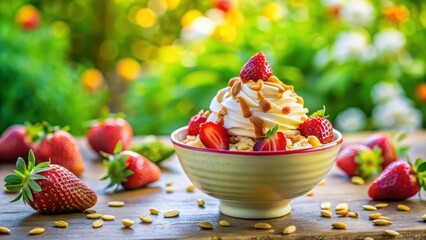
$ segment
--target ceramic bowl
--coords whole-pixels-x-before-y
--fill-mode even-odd
[[[171,137],[177,156],[184,171],[192,183],[203,192],[220,200],[219,209],[223,214],[239,218],[250,219],[263,219],[283,216],[291,212],[290,200],[305,194],[316,186],[326,176],[333,165],[343,140],[341,133],[334,129],[334,138],[332,142],[318,147],[294,150],[271,152],[242,152],[194,147],[181,143],[187,137],[187,126],[173,132]]]

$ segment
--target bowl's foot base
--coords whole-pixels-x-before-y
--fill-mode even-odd
[[[250,204],[234,202],[221,201],[219,206],[220,212],[226,215],[238,218],[249,219],[262,219],[275,218],[283,216],[289,214],[291,211],[291,207],[289,201],[285,201],[278,203],[270,204],[272,203],[268,203],[260,204],[262,203],[254,204]]]

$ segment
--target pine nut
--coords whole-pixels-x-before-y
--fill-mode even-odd
[[[65,221],[61,221],[62,220],[58,221],[55,221],[54,223],[55,227],[61,228],[65,228],[68,227],[69,224]]]
[[[305,195],[310,196],[314,196],[314,191],[310,190],[312,191],[310,191]]]
[[[359,217],[359,213],[357,212],[349,212],[348,215],[349,217],[354,218],[358,218]]]
[[[425,221],[426,221],[426,215],[425,213],[422,217],[422,220]]]
[[[388,203],[377,203],[379,204],[375,204],[374,206],[379,209],[380,208],[384,208],[388,206]]]
[[[90,213],[92,214],[88,214],[85,216],[89,219],[98,219],[102,217],[102,215],[98,213]]]
[[[385,216],[381,216],[379,217],[377,218],[379,219],[381,219],[388,220],[389,222],[390,218]]]
[[[159,210],[155,208],[149,208],[150,213],[154,215],[158,215],[159,214]]]
[[[93,228],[99,228],[103,226],[103,220],[97,220],[93,222],[92,225]]]
[[[10,234],[11,232],[11,230],[9,228],[0,226],[0,234]]]
[[[108,206],[111,207],[121,207],[125,205],[126,204],[122,201],[110,201],[109,203],[108,201]]]
[[[357,185],[363,185],[365,184],[365,180],[362,178],[358,176],[353,176],[351,179],[352,183],[356,184]]]
[[[197,224],[199,225],[198,226],[202,229],[205,230],[209,230],[213,229],[213,227],[212,223],[208,222],[201,222]]]
[[[378,209],[374,206],[370,205],[364,205],[362,206],[364,210],[371,211],[375,211]]]
[[[381,213],[374,213],[369,215],[369,219],[372,220],[378,219],[381,215]]]
[[[226,220],[221,220],[220,222],[219,220],[219,225],[223,227],[229,227],[230,225],[230,223]]]
[[[385,233],[390,236],[399,236],[400,235],[397,231],[391,230],[385,230]]]
[[[152,223],[153,219],[147,215],[145,214],[144,214],[140,216],[140,220],[144,223]]]
[[[188,185],[186,189],[187,192],[194,192],[195,188],[195,186],[193,185]]]
[[[335,208],[335,211],[348,210],[349,210],[349,207],[347,203],[342,203],[338,204]]]
[[[45,232],[45,230],[46,229],[42,228],[36,227],[38,228],[34,228],[29,231],[29,235],[37,235],[41,234]]]
[[[373,224],[379,226],[386,226],[391,224],[393,223],[389,221],[384,219],[375,219],[374,221],[373,219]]]
[[[399,209],[397,210],[404,211],[409,211],[410,209],[410,207],[406,205],[400,204],[398,204],[397,208]]]
[[[173,185],[173,182],[170,180],[166,181],[165,184],[166,186],[170,186]]]
[[[173,193],[174,192],[174,188],[171,186],[167,187],[166,188],[166,193]]]
[[[286,226],[288,227],[284,228],[283,233],[284,235],[288,235],[294,233],[296,230],[296,226],[292,225],[289,225],[291,226]]]
[[[323,210],[320,212],[321,216],[329,218],[331,218],[333,214],[331,211],[327,210]]]
[[[134,225],[135,221],[128,219],[122,219],[122,225],[127,228],[129,228]]]
[[[115,216],[111,215],[102,215],[102,219],[105,221],[111,221],[115,220]]]
[[[176,210],[173,210],[169,211],[165,213],[164,212],[164,217],[167,218],[171,218],[179,216],[180,212]]]
[[[198,198],[197,203],[199,207],[204,207],[205,203],[203,199],[199,199]]]
[[[322,179],[318,185],[322,186],[326,184],[326,180],[324,179]]]
[[[97,211],[93,209],[87,209],[83,212],[87,214],[96,213]]]
[[[370,237],[366,237],[366,238],[363,239],[365,240],[374,240],[374,239]]]
[[[336,222],[332,224],[332,227],[336,229],[345,229],[347,228],[347,224],[346,224],[342,222]]]
[[[272,227],[270,224],[266,223],[256,223],[254,227],[257,229],[264,230],[271,229]]]
[[[347,216],[348,215],[348,211],[346,210],[342,210],[334,212],[337,214],[335,215],[343,216]]]

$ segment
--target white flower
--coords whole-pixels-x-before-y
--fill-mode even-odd
[[[404,46],[406,42],[406,39],[404,35],[399,31],[392,29],[387,29],[389,30],[384,30],[376,34],[374,38],[374,46],[380,54],[391,54],[399,52]]]
[[[183,39],[186,40],[190,41],[199,40],[204,38],[208,36],[214,31],[215,27],[215,26],[214,22],[210,19],[206,17],[202,16],[203,17],[198,17],[190,26],[186,27],[183,28],[181,34]]]
[[[366,0],[350,0],[345,4],[344,4],[342,8],[341,13],[342,20],[348,24],[352,25],[361,26],[366,26],[370,24],[374,19],[374,9],[370,2]]]
[[[367,39],[365,35],[361,33],[357,32],[345,32],[338,35],[337,39],[332,49],[332,54],[335,59],[339,62],[343,62],[347,60],[354,59],[362,59],[366,53],[368,49]]]
[[[421,127],[422,120],[422,116],[421,112],[413,107],[411,101],[404,96],[400,96],[384,103],[378,105],[374,108],[372,114],[374,126],[380,129],[397,130],[401,130],[408,131],[417,129]]]
[[[373,87],[371,91],[371,96],[373,100],[373,102],[377,104],[379,103],[383,103],[390,100],[398,97],[402,95],[404,95],[404,93],[400,85],[396,82],[380,82],[373,86]]]
[[[364,129],[366,125],[366,116],[364,112],[361,109],[357,108],[349,108],[339,113],[337,116],[335,120],[335,124],[337,129],[345,132],[350,132],[359,131]]]

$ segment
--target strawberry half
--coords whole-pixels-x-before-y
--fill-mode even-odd
[[[273,75],[273,73],[271,67],[268,62],[267,59],[263,53],[264,52],[258,52],[258,53],[249,59],[242,68],[241,72],[240,73],[240,77],[243,82],[247,82],[250,80],[252,80],[256,82],[259,80],[267,81],[266,80]]]
[[[256,140],[255,144],[253,148],[254,151],[273,151],[286,150],[287,141],[284,134],[282,132],[278,132],[278,125],[275,126],[275,127],[267,131],[267,133],[262,137]]]
[[[426,191],[426,184],[425,180],[426,176],[426,163],[420,158],[418,158],[413,166],[406,162],[402,161],[397,161],[390,164],[369,187],[368,194],[373,200],[403,200],[411,197],[420,192],[421,186]]]
[[[300,125],[300,129],[301,135],[307,138],[308,136],[312,135],[317,137],[322,144],[328,143],[332,141],[333,139],[333,127],[331,123],[327,118],[329,116],[325,116],[325,106],[323,106],[323,109],[315,112],[307,119]]]
[[[205,111],[203,110],[201,110],[198,114],[193,116],[190,120],[188,124],[188,135],[195,136],[199,134],[200,129],[200,125],[206,122],[207,119],[210,114],[210,111],[203,112]]]
[[[229,145],[230,141],[229,136],[227,130],[222,126],[214,122],[207,122],[203,124],[202,123],[200,130],[199,136],[201,141],[205,147],[215,149],[229,150]]]
[[[135,189],[143,187],[148,184],[157,181],[161,175],[161,171],[159,167],[145,157],[135,152],[127,150],[128,151],[122,151],[122,146],[120,141],[116,146],[114,150],[114,155],[105,154],[106,159],[103,164],[108,168],[108,173],[102,180],[110,179],[110,184],[106,188],[116,187],[114,191],[117,191],[119,186],[122,185],[126,190]]]
[[[13,191],[22,191],[12,202],[17,201],[22,198],[25,204],[29,204],[34,209],[39,212],[48,214],[72,212],[81,212],[95,205],[97,201],[97,195],[72,173],[64,167],[46,162],[35,165],[36,159],[31,149],[28,156],[28,167],[22,157],[17,159],[15,173],[6,176],[4,180],[6,189]]]
[[[366,179],[381,172],[381,163],[384,161],[380,155],[380,150],[377,146],[373,149],[361,144],[351,144],[346,146],[340,151],[336,159],[336,163],[338,167],[342,170],[349,176],[360,176],[365,179]]]

